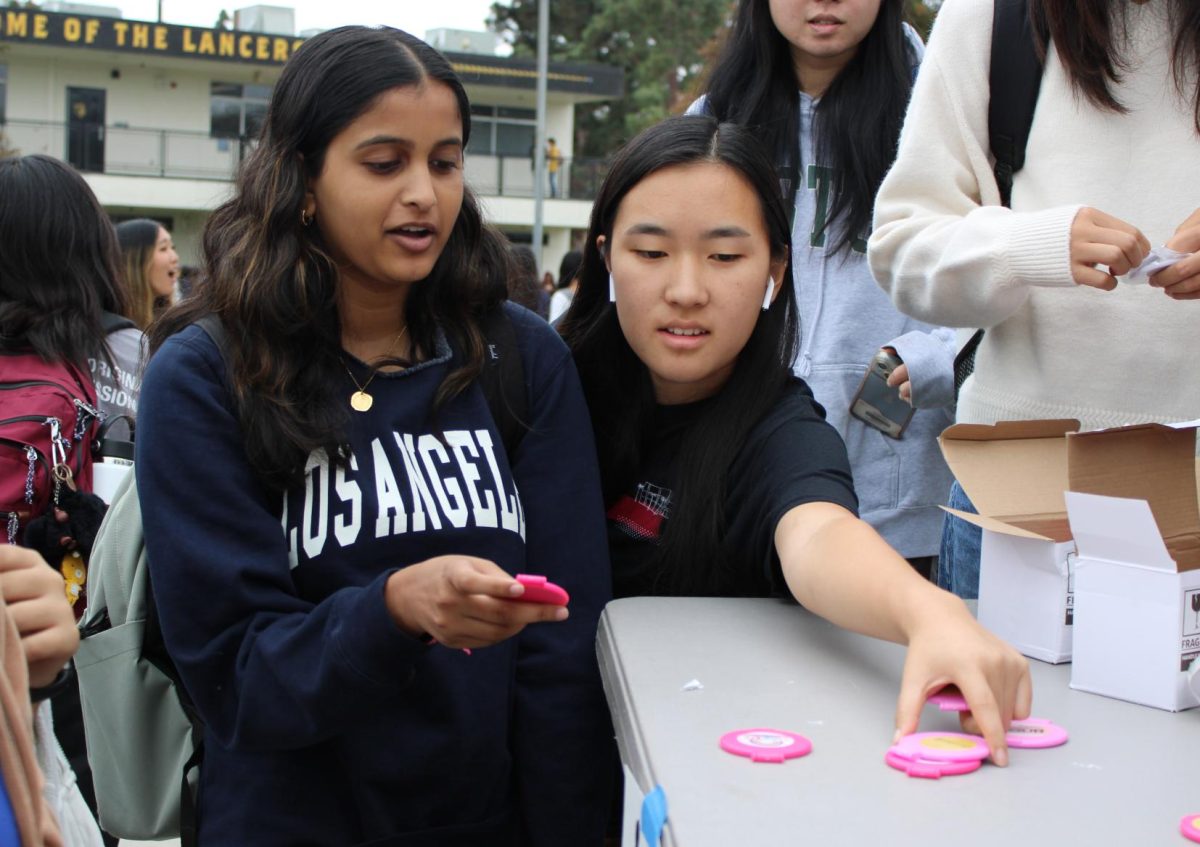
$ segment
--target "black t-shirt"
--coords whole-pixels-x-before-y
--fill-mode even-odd
[[[793,507],[810,502],[831,502],[858,513],[846,448],[836,430],[825,421],[825,414],[805,383],[793,377],[775,405],[750,432],[730,468],[723,491],[725,528],[723,549],[714,552],[727,558],[726,567],[732,596],[773,596],[787,593],[774,543],[774,533],[780,519]],[[657,545],[670,514],[680,463],[688,458],[679,454],[686,431],[704,414],[710,400],[688,404],[657,407],[651,419],[644,463],[634,488],[608,507],[608,528],[615,597],[672,594],[669,585],[657,568]]]

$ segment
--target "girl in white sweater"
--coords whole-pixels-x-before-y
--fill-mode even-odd
[[[1189,0],[1028,0],[1034,23],[1049,32],[1045,67],[1024,166],[1014,179],[1011,208],[1001,207],[988,145],[989,64],[993,0],[947,0],[938,17],[903,129],[896,163],[880,188],[869,250],[870,269],[901,310],[923,320],[951,326],[987,328],[972,377],[964,384],[958,403],[958,420],[973,423],[1042,418],[1076,418],[1085,430],[1144,421],[1176,421],[1200,417],[1200,382],[1185,365],[1200,326],[1200,288],[1200,256],[1194,255],[1153,276],[1148,287],[1117,283],[1160,244],[1188,254],[1200,250],[1200,175],[1199,6]],[[939,580],[965,597],[977,593],[978,559],[958,565],[944,542]],[[950,521],[946,533],[952,537],[962,522]]]

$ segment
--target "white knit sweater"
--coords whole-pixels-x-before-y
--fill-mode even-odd
[[[1074,285],[1069,270],[1069,231],[1080,206],[1091,206],[1141,228],[1153,246],[1161,246],[1200,204],[1200,147],[1191,98],[1178,95],[1170,63],[1171,39],[1164,0],[1128,5],[1130,67],[1115,92],[1128,114],[1100,111],[1072,90],[1053,47],[1048,57],[1023,169],[1015,178],[1011,210],[1001,207],[990,160],[987,127],[989,61],[993,0],[946,0],[936,22],[901,137],[898,157],[878,196],[868,258],[875,277],[901,311],[936,325],[989,328],[976,359],[976,373],[962,389],[957,420],[984,424],[1007,419],[1078,418],[1086,429],[1156,420],[1186,420],[1200,417],[1200,373],[1191,356],[1200,352],[1200,301],[1175,302],[1158,289],[1120,285],[1113,293]]]

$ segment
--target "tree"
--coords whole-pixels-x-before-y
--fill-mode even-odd
[[[214,25],[214,29],[232,30],[234,27],[234,19],[225,9],[221,9],[217,20]]]
[[[937,12],[941,5],[940,0],[911,0],[906,18],[918,31],[921,35],[923,40],[927,41]]]
[[[727,20],[732,0],[578,0],[551,4],[550,55],[553,60],[597,62],[621,68],[625,74],[625,96],[619,100],[577,110],[575,152],[579,156],[606,156],[642,129],[685,107],[686,96],[704,65],[700,50]],[[512,44],[516,55],[536,54],[537,0],[512,0],[494,3],[488,25]]]

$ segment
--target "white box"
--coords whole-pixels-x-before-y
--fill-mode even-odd
[[[1188,684],[1188,671],[1200,654],[1200,526],[1195,465],[1196,428],[1194,424],[1172,426],[1152,424],[1073,435],[1067,440],[1072,490],[1066,497],[1070,523],[1078,548],[1075,593],[1076,622],[1071,687],[1176,712],[1200,705],[1200,700]]]
[[[980,514],[975,515],[951,509],[946,510],[983,529],[981,564],[977,613],[979,622],[1027,656],[1054,663],[1072,660],[1074,543],[1071,538],[1063,495],[1069,484],[1066,434],[1080,428],[1076,420],[1000,422],[994,425],[957,424],[944,431],[939,440],[948,465]]]

